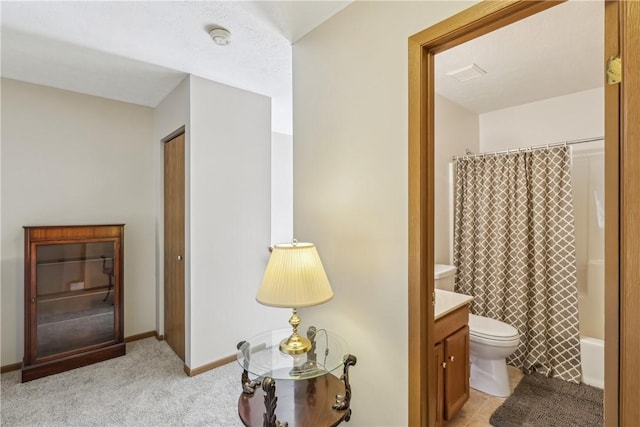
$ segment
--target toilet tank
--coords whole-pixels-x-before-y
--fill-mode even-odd
[[[454,292],[456,266],[441,264],[435,264],[434,273],[435,284],[435,288],[449,291]]]

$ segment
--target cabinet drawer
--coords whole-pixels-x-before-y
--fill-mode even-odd
[[[465,305],[452,312],[436,320],[434,330],[434,344],[442,341],[447,337],[468,324],[469,314],[469,310],[468,305]]]

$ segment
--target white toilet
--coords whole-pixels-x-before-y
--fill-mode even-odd
[[[516,350],[519,343],[519,336],[516,328],[501,321],[481,316],[470,314],[469,319],[471,368],[470,373],[470,387],[485,393],[500,397],[510,396],[510,387],[505,358],[511,355]],[[454,290],[456,268],[449,265],[435,264],[435,287],[453,292]]]

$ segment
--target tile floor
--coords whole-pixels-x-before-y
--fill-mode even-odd
[[[487,427],[491,426],[489,420],[492,414],[506,399],[492,396],[478,391],[474,389],[470,389],[470,395],[469,399],[466,403],[454,417],[454,418],[445,424],[446,427]],[[522,371],[508,365],[508,371],[511,389],[513,391],[523,377]]]

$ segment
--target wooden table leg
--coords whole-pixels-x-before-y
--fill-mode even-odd
[[[344,382],[345,390],[344,396],[338,394],[336,397],[336,403],[333,404],[332,408],[338,410],[348,410],[348,415],[344,418],[347,423],[350,419],[351,413],[350,404],[351,394],[351,390],[348,373],[349,367],[355,365],[357,361],[356,357],[350,354],[344,356],[344,363],[343,374],[340,379]]]
[[[262,387],[265,393],[264,399],[265,407],[265,413],[263,419],[263,427],[289,427],[287,422],[282,423],[277,420],[275,412],[278,398],[275,394],[276,389],[274,379],[267,377],[263,379]]]

